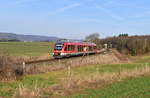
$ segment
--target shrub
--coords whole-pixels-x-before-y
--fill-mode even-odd
[[[12,59],[13,58],[9,56],[8,52],[0,51],[0,80],[6,80],[4,81],[9,80],[10,80],[14,79],[12,80],[20,78],[20,76],[24,75],[23,74],[23,72],[22,68],[18,67],[20,66],[17,66],[16,62]]]

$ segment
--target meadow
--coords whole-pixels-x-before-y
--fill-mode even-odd
[[[96,98],[97,94],[101,93],[100,94],[100,96],[104,97],[109,98],[112,96],[112,98],[121,98],[118,96],[120,96],[124,97],[124,93],[126,94],[130,93],[131,97],[141,94],[141,96],[147,96],[147,91],[150,90],[150,88],[146,87],[148,86],[148,81],[150,81],[149,76],[145,76],[142,78],[128,78],[124,81],[120,82],[116,82],[112,84],[108,85],[107,84],[103,84],[104,87],[97,88],[97,87],[93,89],[89,86],[88,88],[88,84],[84,84],[86,85],[80,87],[78,92],[71,93],[71,96],[67,94],[68,98],[72,97],[75,98]],[[9,82],[1,82],[0,85],[0,96],[3,96],[9,98],[13,96],[14,96],[15,92],[20,94],[20,91],[17,90],[19,89],[23,90],[24,89],[28,89],[34,92],[37,89],[47,89],[52,86],[60,84],[64,82],[65,83],[68,78],[68,70],[66,69],[63,70],[50,72],[41,74],[29,75],[25,76],[20,80]],[[87,67],[72,68],[70,73],[73,73],[69,77],[73,82],[72,78],[76,79],[75,77],[81,78],[88,77],[92,77],[98,74],[100,75],[105,74],[110,74],[110,75],[114,73],[118,74],[120,72],[129,71],[129,72],[137,68],[138,69],[145,68],[145,66],[150,67],[150,64],[146,65],[144,63],[142,64],[120,64],[98,65],[87,66]],[[45,96],[52,97],[51,94],[50,94],[46,92],[46,94],[42,94],[42,96]],[[140,91],[144,89],[146,92],[141,93]],[[52,95],[55,97],[55,96],[60,97],[60,96],[56,94]],[[137,91],[140,89],[141,86],[143,88],[138,92],[136,92]],[[139,81],[142,85],[139,87],[138,88],[139,85]],[[121,92],[122,96],[117,94]],[[133,91],[136,94],[132,94]],[[134,83],[134,86],[131,85]],[[132,89],[136,90],[134,91]],[[140,97],[138,98],[143,98],[141,97]],[[130,82],[131,80],[131,84]],[[135,84],[134,82],[135,80]]]
[[[87,89],[83,92],[85,93],[80,94],[76,94],[71,97],[74,98],[149,98],[150,96],[150,76],[143,76],[145,77],[141,77],[132,79],[125,80],[121,82],[117,83],[109,84],[111,85],[106,85],[105,87],[96,89]]]
[[[148,55],[132,57],[132,62],[128,63],[112,64],[96,64],[87,66],[83,66],[67,69],[58,70],[44,73],[34,74],[28,75],[24,75],[21,79],[7,82],[7,81],[0,82],[0,97],[10,98],[12,97],[16,98],[25,97],[31,98],[40,97],[47,97],[47,98],[51,97],[76,98],[100,98],[98,97],[107,98],[138,98],[149,98],[150,96],[150,86],[149,88],[150,82],[150,69],[149,71],[150,65],[150,58],[149,53]],[[52,48],[54,43],[42,42],[1,42],[0,45],[0,49],[8,51],[10,55],[15,56],[41,56],[46,55],[50,52],[52,52]]]
[[[7,52],[9,55],[14,56],[44,56],[42,55],[46,56],[44,55],[48,56],[51,52],[52,54],[52,51],[54,44],[53,42],[0,42],[0,51],[3,52]]]

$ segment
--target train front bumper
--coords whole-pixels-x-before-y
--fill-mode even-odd
[[[61,58],[66,57],[67,53],[53,53],[53,57],[56,58]]]

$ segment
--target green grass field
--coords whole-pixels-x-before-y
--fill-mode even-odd
[[[34,75],[24,76],[22,80],[12,82],[8,83],[0,83],[0,96],[4,96],[9,98],[9,97],[13,95],[15,91],[15,89],[19,87],[19,85],[22,85],[27,88],[33,89],[36,86],[34,85],[38,85],[38,88],[46,88],[58,83],[60,83],[60,80],[63,78],[67,77],[67,75],[68,71],[66,70],[62,70],[60,71],[56,71],[43,74],[38,74]],[[113,72],[117,73],[118,72],[121,70],[121,71],[130,70],[131,70],[137,67],[140,68],[142,68],[146,66],[143,64],[135,65],[137,64],[121,64],[123,65],[118,64],[115,64],[111,65],[96,65],[84,67],[76,68],[74,68],[70,71],[74,73],[74,75],[79,76],[84,76],[97,74],[97,68],[99,68],[99,73],[106,73],[106,72],[111,74]],[[81,97],[79,97],[83,95],[75,95],[79,98],[83,98]],[[89,94],[92,93],[91,91]],[[150,66],[149,64],[148,66]],[[117,96],[116,94],[115,96]]]
[[[72,98],[150,98],[150,76],[146,76],[144,77],[136,78],[123,81],[118,83],[114,83],[110,85],[106,85],[105,87],[96,89],[91,89],[93,90],[89,89],[85,90],[84,93],[80,94],[73,95]]]
[[[0,42],[0,51],[7,52],[9,55],[14,56],[38,56],[49,55],[50,52],[51,54],[53,47],[54,43],[52,42]]]

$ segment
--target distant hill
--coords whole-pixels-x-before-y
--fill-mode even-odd
[[[51,36],[46,36],[32,35],[24,35],[12,33],[6,33],[0,32],[0,40],[13,40],[26,41],[55,41],[59,39],[59,38]]]

